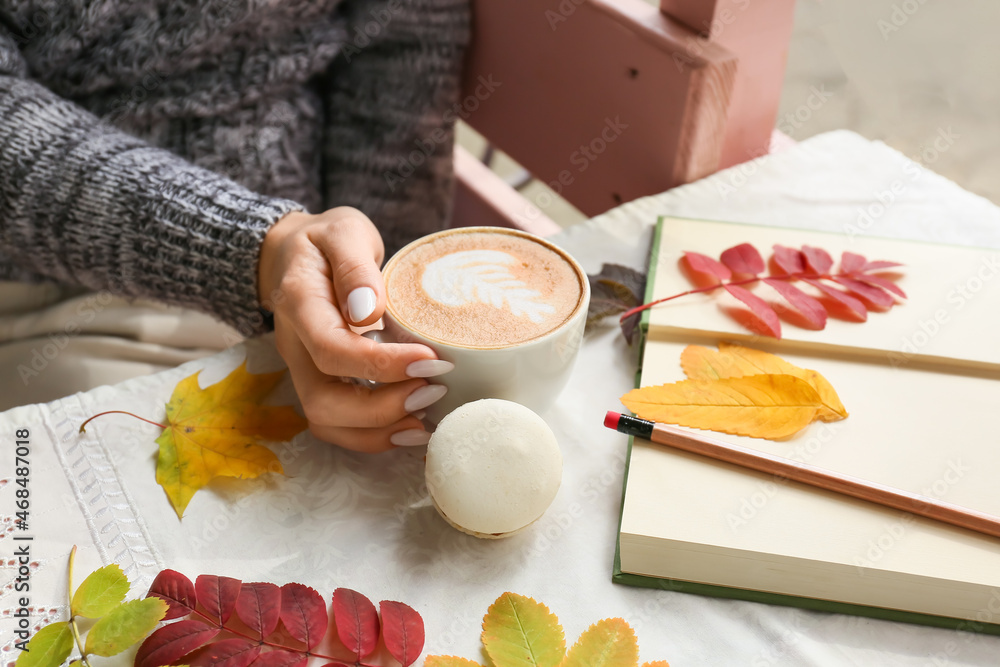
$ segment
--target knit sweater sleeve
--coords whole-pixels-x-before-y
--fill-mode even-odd
[[[452,195],[452,156],[455,120],[461,113],[459,102],[461,65],[470,37],[470,0],[345,0],[341,10],[346,14],[348,33],[344,47],[330,69],[326,101],[327,106],[324,154],[325,193],[327,206],[351,205],[365,212],[379,227],[388,254],[414,238],[443,228],[450,215]]]
[[[192,165],[167,151],[153,147],[104,123],[91,114],[30,79],[14,38],[0,25],[0,252],[24,271],[63,283],[110,290],[127,297],[145,297],[205,311],[251,335],[266,328],[258,310],[256,273],[261,242],[268,228],[285,214],[300,207],[295,202],[260,196],[221,176]]]

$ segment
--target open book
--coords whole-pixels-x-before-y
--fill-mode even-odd
[[[783,323],[783,340],[755,336],[735,322],[730,311],[740,305],[720,291],[684,297],[645,312],[640,387],[685,379],[678,360],[685,345],[731,341],[778,354],[793,364],[819,371],[832,383],[851,416],[833,423],[815,422],[790,440],[779,442],[714,433],[716,437],[814,465],[1000,515],[1000,438],[994,417],[1000,403],[1000,252],[995,251],[725,223],[662,218],[653,250],[646,301],[691,289],[678,264],[685,250],[717,257],[726,248],[748,241],[767,256],[773,244],[822,247],[838,258],[842,249],[904,264],[898,283],[910,298],[886,312],[872,312],[864,324],[833,319],[819,332]],[[615,580],[625,583],[865,615],[1000,634],[1000,543],[997,539],[638,440],[632,441],[624,494]],[[754,292],[769,300],[779,300],[763,286]]]

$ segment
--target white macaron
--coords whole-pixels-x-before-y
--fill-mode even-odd
[[[562,458],[556,438],[546,423],[534,412],[518,403],[497,399],[484,399],[462,405],[440,421],[428,444],[425,475],[431,498],[442,517],[457,529],[480,538],[500,538],[512,535],[539,519],[554,500],[561,482]]]

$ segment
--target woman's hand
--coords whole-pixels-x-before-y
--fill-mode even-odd
[[[422,344],[378,344],[352,331],[347,325],[368,326],[382,317],[387,297],[379,268],[384,252],[382,241],[372,222],[356,208],[340,207],[315,216],[297,211],[286,215],[269,230],[262,245],[258,275],[258,292],[261,303],[273,310],[277,348],[288,366],[312,433],[318,438],[357,451],[380,452],[398,445],[425,445],[429,437],[416,413],[442,397],[446,388],[440,385],[429,385],[425,379],[451,370],[451,363],[437,360],[434,351]],[[387,383],[375,389],[363,388],[345,378],[361,378]]]

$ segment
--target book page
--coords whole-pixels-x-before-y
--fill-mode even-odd
[[[807,245],[823,248],[833,256],[837,271],[842,251],[856,252],[870,259],[902,262],[896,282],[909,296],[886,312],[869,312],[867,322],[860,323],[831,316],[823,330],[815,331],[792,325],[795,315],[783,316],[781,349],[836,354],[849,352],[893,365],[969,366],[1000,374],[1000,251],[875,238],[676,218],[663,218],[659,257],[651,268],[654,274],[654,298],[677,294],[695,287],[682,271],[681,260],[685,251],[695,251],[717,259],[724,249],[749,242],[768,260],[774,244],[797,248]],[[746,312],[746,307],[720,289],[708,293],[689,295],[650,309],[650,329],[683,336],[690,342],[710,339],[720,332],[730,335],[732,340],[751,341],[761,338],[736,322],[728,312]],[[785,302],[769,286],[758,284],[745,286],[759,296],[782,307]],[[793,284],[809,294],[820,294],[799,280]]]

